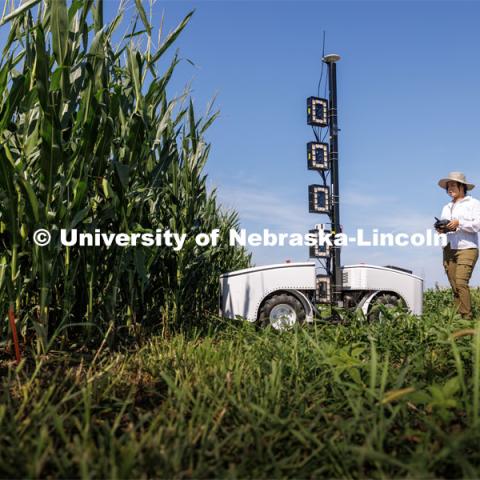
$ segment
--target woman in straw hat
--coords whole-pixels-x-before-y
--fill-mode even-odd
[[[448,243],[443,249],[443,264],[454,295],[454,300],[458,311],[463,318],[472,319],[471,300],[468,283],[470,279],[479,254],[478,249],[478,233],[480,229],[480,201],[468,195],[467,191],[471,190],[476,186],[467,182],[464,174],[460,172],[451,172],[447,177],[439,180],[438,185],[445,190],[452,200],[442,210],[441,219],[445,219],[450,221],[446,227],[446,232]]]

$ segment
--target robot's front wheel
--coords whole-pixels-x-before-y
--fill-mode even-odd
[[[286,293],[280,293],[271,296],[265,300],[261,308],[258,320],[258,324],[262,327],[267,327],[268,325],[277,330],[285,330],[292,327],[297,324],[302,324],[305,320],[305,311],[300,301],[293,295]]]

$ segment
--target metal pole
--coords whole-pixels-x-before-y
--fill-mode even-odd
[[[340,58],[338,55],[332,54],[324,57],[323,60],[327,65],[328,69],[329,87],[329,121],[330,143],[330,159],[331,181],[331,210],[332,234],[340,233],[341,229],[340,224],[339,191],[338,144],[338,129],[337,98],[336,63]],[[342,297],[341,251],[341,247],[333,246],[332,253],[333,278],[332,292],[333,302],[338,306],[343,306]]]

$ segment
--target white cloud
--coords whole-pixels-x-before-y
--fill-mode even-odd
[[[287,233],[290,232],[305,232],[309,227],[312,222],[304,205],[300,205],[290,201],[287,195],[283,196],[276,193],[264,190],[265,186],[251,185],[241,185],[235,184],[235,186],[223,186],[218,188],[218,193],[220,202],[224,207],[233,208],[239,212],[240,218],[242,225],[246,222],[250,222],[260,229],[267,228],[273,229]]]

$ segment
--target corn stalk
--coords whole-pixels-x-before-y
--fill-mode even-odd
[[[167,87],[179,61],[175,53],[165,71],[160,72],[159,66],[177,37],[189,22],[192,12],[153,50],[152,29],[140,0],[136,2],[138,19],[120,42],[114,45],[112,38],[122,22],[124,13],[121,8],[111,24],[103,25],[103,1],[50,0],[40,2],[27,2],[10,11],[6,7],[0,24],[8,24],[10,31],[0,64],[0,221],[5,273],[2,277],[12,288],[0,288],[1,304],[4,312],[9,302],[13,302],[25,336],[34,328],[37,351],[44,351],[61,330],[63,341],[87,341],[93,333],[113,325],[116,336],[123,331],[136,333],[145,327],[161,327],[166,332],[190,322],[196,322],[215,310],[218,275],[223,271],[248,265],[250,257],[242,250],[226,246],[217,249],[197,246],[191,241],[180,253],[166,247],[61,247],[59,240],[59,230],[141,233],[167,229],[193,237],[196,232],[220,228],[223,236],[231,228],[239,228],[236,214],[223,214],[216,201],[215,192],[207,192],[204,170],[210,148],[203,136],[216,116],[215,112],[197,120],[188,92],[181,99],[167,99]],[[41,248],[33,244],[32,235],[37,228],[45,228],[53,234],[51,244]],[[138,48],[140,34],[146,36],[146,49]]]

